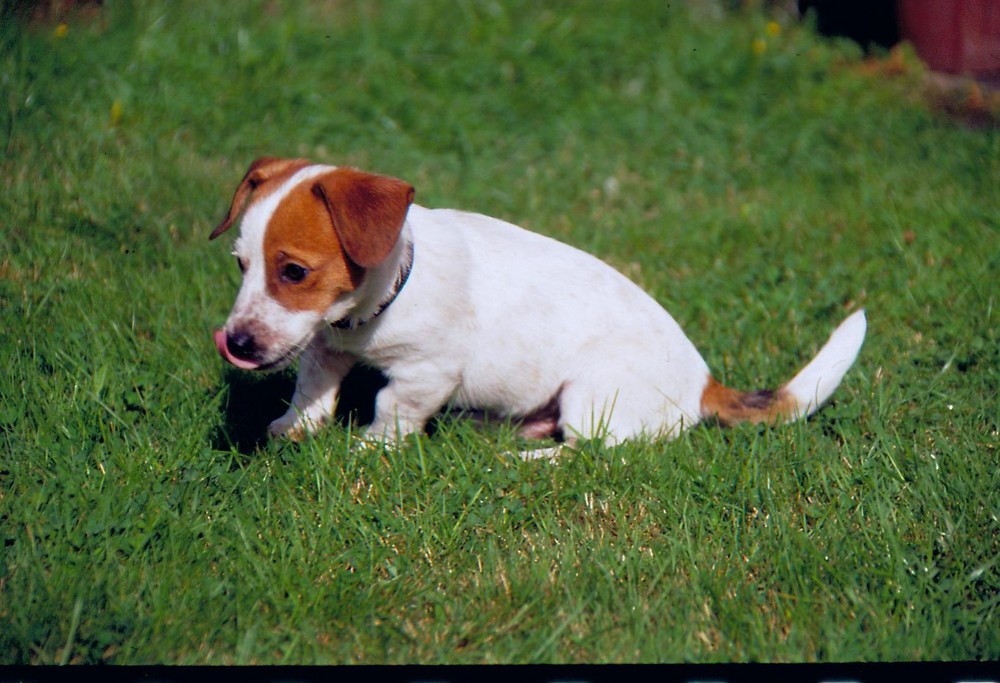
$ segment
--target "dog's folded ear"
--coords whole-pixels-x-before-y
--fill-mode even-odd
[[[313,193],[324,201],[343,249],[352,262],[363,268],[370,268],[382,262],[390,253],[398,238],[414,195],[414,188],[404,181],[391,177],[368,173],[348,168],[339,168],[317,178],[313,187]]]
[[[231,227],[246,203],[253,193],[261,184],[278,176],[289,175],[311,163],[304,159],[287,159],[271,157],[261,157],[252,162],[234,194],[228,213],[210,235],[208,239],[213,240]]]

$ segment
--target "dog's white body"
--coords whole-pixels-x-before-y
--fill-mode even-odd
[[[862,310],[845,320],[811,364],[780,390],[755,401],[714,381],[705,362],[673,318],[637,285],[595,257],[557,241],[483,215],[410,205],[387,252],[355,278],[356,286],[320,309],[288,304],[269,269],[285,250],[273,239],[274,231],[295,235],[295,227],[275,226],[276,209],[293,193],[304,203],[301,188],[337,172],[334,167],[298,164],[286,172],[264,198],[247,208],[235,252],[246,268],[242,287],[226,326],[215,335],[220,354],[246,370],[282,367],[302,349],[296,392],[287,413],[269,426],[272,434],[298,434],[312,430],[334,412],[342,378],[359,361],[383,371],[389,382],[378,394],[371,436],[390,439],[423,429],[427,420],[447,404],[522,419],[528,436],[562,435],[569,440],[598,437],[612,443],[635,436],[672,437],[710,415],[726,423],[743,419],[793,419],[811,413],[831,394],[855,359],[864,337],[865,321]],[[254,342],[240,346],[230,341],[242,334]],[[236,199],[223,231],[240,207]],[[330,208],[339,236],[342,222]]]
[[[585,253],[498,220],[479,215],[412,206],[402,238],[414,241],[414,266],[408,281],[386,314],[355,330],[324,330],[325,345],[342,350],[384,371],[391,383],[379,394],[372,432],[395,431],[397,418],[402,433],[422,428],[424,421],[446,403],[517,417],[531,415],[558,397],[561,428],[590,436],[605,419],[609,437],[677,431],[682,421],[692,425],[699,420],[699,400],[708,378],[707,366],[670,316],[639,288],[613,269]],[[388,266],[396,273],[398,262]]]

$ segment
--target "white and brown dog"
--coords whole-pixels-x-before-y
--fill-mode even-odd
[[[235,252],[244,279],[226,326],[214,333],[219,353],[236,367],[249,370],[280,370],[301,354],[297,385],[288,412],[270,424],[270,433],[296,437],[313,430],[334,412],[343,378],[357,362],[379,369],[389,381],[378,393],[369,437],[389,440],[423,429],[427,420],[445,406],[473,409],[518,420],[527,437],[600,438],[612,444],[639,435],[670,438],[708,417],[723,423],[790,421],[812,413],[830,396],[856,358],[867,328],[863,310],[848,316],[806,368],[777,390],[744,393],[720,385],[674,319],[639,287],[597,258],[557,241],[483,215],[412,205],[414,190],[406,181],[294,159],[260,158],[251,165],[236,192],[227,215],[210,238],[227,231],[247,204]]]

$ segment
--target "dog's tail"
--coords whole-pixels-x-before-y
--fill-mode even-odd
[[[852,314],[839,325],[819,352],[794,378],[776,390],[741,392],[727,387],[710,377],[701,399],[701,412],[704,419],[713,418],[724,425],[746,422],[780,423],[805,417],[814,412],[829,398],[857,357],[865,337],[866,319],[863,309]]]

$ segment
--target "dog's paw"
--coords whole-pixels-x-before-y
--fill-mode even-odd
[[[268,427],[268,431],[271,436],[277,438],[286,438],[296,442],[300,441],[308,434],[314,431],[313,425],[308,421],[301,418],[298,414],[290,412],[271,422]]]
[[[566,448],[562,445],[542,448],[513,452],[508,452],[505,454],[516,456],[523,460],[528,461],[544,460],[551,463],[555,463],[559,461],[560,457],[564,455]]]
[[[390,440],[379,439],[365,432],[351,435],[350,444],[351,449],[356,452],[369,452],[394,447],[394,442]]]

